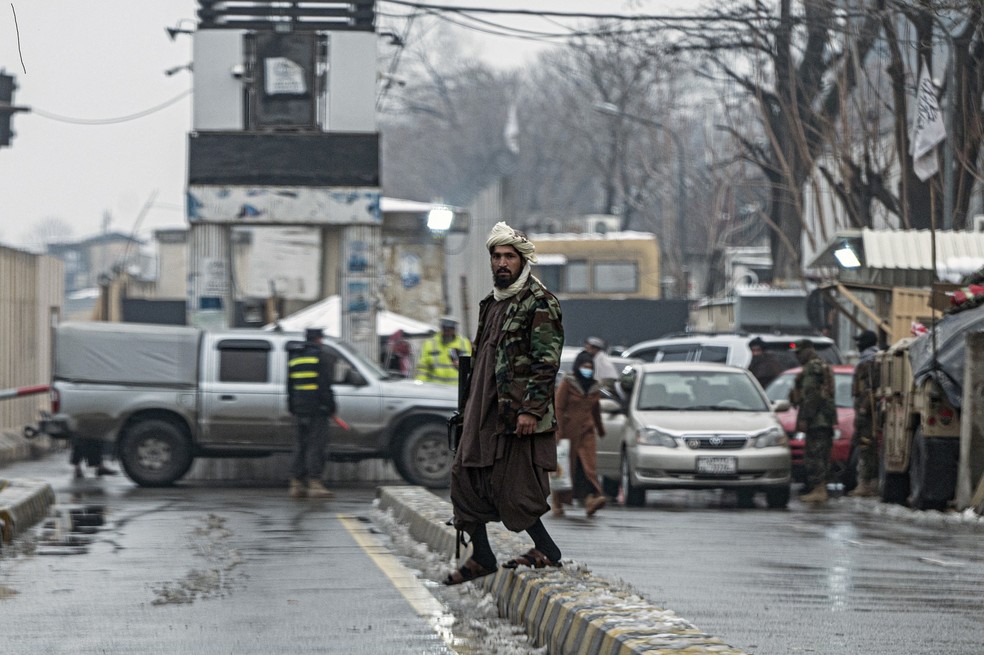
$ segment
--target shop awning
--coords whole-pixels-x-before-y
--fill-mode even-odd
[[[965,275],[984,267],[984,232],[937,230],[935,235],[937,276],[932,275],[932,236],[930,230],[877,230],[864,228],[839,231],[806,267],[812,269],[836,269],[836,277],[842,284],[885,288],[898,287],[928,288],[935,282],[956,283]],[[834,254],[841,249],[850,250],[856,257],[860,265],[852,268],[843,266]]]

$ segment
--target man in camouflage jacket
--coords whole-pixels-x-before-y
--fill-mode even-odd
[[[467,401],[463,413],[462,433],[452,466],[450,495],[454,512],[454,526],[471,537],[473,555],[443,581],[450,586],[491,574],[497,569],[496,557],[489,542],[486,523],[499,522],[513,532],[527,531],[535,546],[505,563],[504,567],[530,566],[536,568],[560,565],[561,552],[542,523],[541,516],[548,511],[549,473],[556,469],[554,391],[564,337],[560,302],[531,273],[531,263],[536,263],[535,248],[523,234],[501,222],[494,227],[487,241],[493,279],[493,292],[481,301]]]
[[[857,497],[878,496],[879,465],[877,443],[874,432],[876,406],[874,394],[879,384],[880,376],[880,369],[875,357],[878,351],[876,332],[870,330],[866,330],[857,335],[856,342],[860,357],[853,374],[852,390],[855,415],[854,422],[853,445],[858,451],[857,487],[848,494]]]
[[[796,343],[796,356],[802,367],[795,379],[789,400],[794,407],[798,408],[797,421],[797,430],[805,434],[805,446],[804,461],[809,492],[799,498],[804,502],[823,503],[828,499],[826,486],[829,473],[834,430],[837,423],[836,407],[834,397],[835,390],[832,369],[816,352],[812,342],[808,339],[802,339]]]

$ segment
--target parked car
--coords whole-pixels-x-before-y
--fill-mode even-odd
[[[764,492],[769,508],[784,508],[790,499],[791,459],[787,436],[762,388],[746,369],[723,364],[692,362],[633,363],[621,377],[619,386],[627,395],[620,401],[609,398],[601,400],[607,435],[598,441],[598,469],[607,491],[620,488],[625,505],[643,506],[647,489],[735,489],[741,505],[751,505],[755,492]],[[776,408],[785,410],[789,401],[783,401]]]
[[[838,425],[835,431],[831,459],[831,473],[834,481],[843,484],[846,492],[856,487],[857,460],[852,455],[852,444],[854,428],[854,413],[852,391],[852,382],[854,367],[850,365],[836,365],[832,367],[835,381],[835,401],[837,408]],[[804,453],[805,447],[804,435],[796,430],[796,421],[797,409],[791,408],[776,413],[790,440],[793,480],[799,482],[805,481]],[[797,367],[786,371],[770,383],[766,390],[766,394],[772,402],[788,399],[790,391],[793,387],[794,381],[801,368]]]
[[[758,336],[765,344],[765,349],[776,354],[784,369],[796,367],[799,363],[795,356],[795,342],[805,337],[811,339],[819,356],[832,365],[843,363],[840,351],[830,337],[801,335],[760,333],[750,334],[706,334],[690,333],[664,337],[635,344],[621,353],[622,357],[635,358],[652,362],[685,361],[717,362],[747,368],[751,360],[751,353],[747,343]]]

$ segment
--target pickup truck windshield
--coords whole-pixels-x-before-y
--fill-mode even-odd
[[[334,343],[341,346],[340,350],[344,352],[345,356],[351,359],[356,360],[364,367],[371,370],[373,375],[378,379],[387,379],[391,376],[380,365],[365,357],[353,346],[347,342],[340,340],[335,340]]]

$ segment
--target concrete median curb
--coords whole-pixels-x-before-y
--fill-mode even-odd
[[[719,639],[702,632],[670,610],[656,607],[626,587],[592,574],[581,565],[566,566],[559,569],[501,569],[495,574],[474,582],[494,597],[501,615],[526,628],[527,633],[538,647],[546,645],[551,653],[566,655],[615,655],[675,653],[729,655],[747,655],[745,651],[729,646]],[[446,524],[453,512],[450,504],[421,487],[380,487],[377,494],[380,508],[391,512],[409,531],[414,538],[428,546],[430,550],[444,554],[452,553],[455,547],[455,530]],[[496,525],[489,526],[494,545],[513,553],[523,552],[530,545],[524,538]]]
[[[55,503],[55,493],[50,484],[43,480],[15,479],[13,480],[0,480],[0,537],[5,545],[10,543],[16,535],[32,526],[47,516],[51,506]]]

